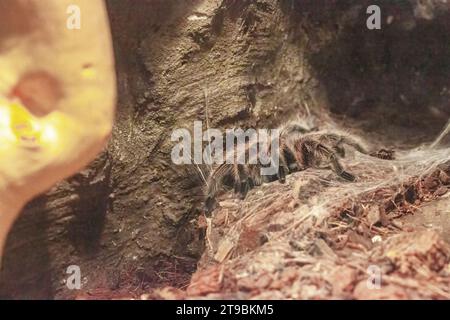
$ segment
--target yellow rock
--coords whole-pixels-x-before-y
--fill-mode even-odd
[[[22,207],[32,198],[48,189],[56,183],[86,166],[103,148],[110,134],[113,121],[116,96],[114,64],[111,40],[106,9],[102,0],[23,0],[17,1],[0,2],[0,225],[0,256],[7,233]],[[74,15],[79,13],[80,28],[72,28]]]

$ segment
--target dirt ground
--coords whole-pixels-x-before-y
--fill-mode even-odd
[[[307,299],[450,298],[449,139],[445,137],[437,147],[430,147],[450,118],[450,46],[450,4],[444,1],[378,1],[383,13],[383,28],[374,32],[367,29],[365,8],[374,1],[242,0],[156,0],[138,1],[108,0],[116,56],[119,93],[118,112],[113,137],[106,151],[87,169],[29,204],[10,236],[0,280],[0,296],[9,298],[148,299],[201,298],[262,299]],[[314,116],[320,128],[345,131],[365,141],[374,151],[382,148],[395,150],[395,160],[383,160],[349,151],[343,162],[358,178],[352,183],[341,181],[327,170],[310,169],[290,175],[286,184],[274,182],[253,189],[243,201],[230,192],[223,193],[211,219],[203,214],[204,184],[195,166],[175,166],[170,162],[171,132],[178,128],[191,128],[197,119],[216,128],[275,128],[290,118]],[[63,282],[67,265],[79,265],[84,276],[81,292],[68,291]],[[207,176],[208,167],[199,167]]]
[[[335,182],[329,173],[310,170],[292,175],[285,186],[276,182],[251,192],[248,198],[242,202],[231,195],[225,195],[211,221],[199,219],[206,229],[208,247],[200,262],[199,269],[194,275],[185,292],[166,288],[155,292],[157,298],[266,299],[450,299],[450,273],[449,181],[450,168],[448,160],[436,169],[421,176],[415,176],[420,170],[416,163],[408,165],[410,155],[420,161],[420,155],[411,155],[416,151],[406,151],[393,161],[364,159],[357,155],[347,165],[359,178],[354,186],[348,186],[346,182]],[[449,149],[435,150],[441,159],[448,159]],[[397,170],[405,170],[404,176],[396,178]],[[378,277],[379,287],[375,286],[374,274]]]
[[[447,139],[436,149],[430,149],[430,145],[444,127],[449,112],[448,103],[443,99],[435,111],[445,118],[441,120],[423,105],[435,102],[425,101],[413,80],[407,79],[423,58],[410,52],[414,45],[424,46],[426,32],[422,30],[417,36],[390,48],[384,70],[363,75],[341,61],[365,56],[365,49],[346,48],[350,39],[362,35],[345,35],[333,45],[322,50],[310,60],[320,81],[319,91],[313,100],[326,101],[327,108],[319,108],[312,112],[321,120],[321,127],[343,130],[364,140],[372,149],[385,148],[396,150],[395,160],[390,161],[371,158],[357,153],[346,157],[347,165],[359,178],[353,185],[336,180],[329,173],[312,170],[294,174],[285,185],[274,182],[252,191],[244,201],[229,193],[224,195],[211,219],[200,215],[198,224],[206,233],[206,250],[199,263],[199,267],[185,290],[170,288],[159,289],[140,298],[188,299],[450,299],[450,249],[449,198],[450,150],[446,145]],[[343,90],[341,81],[348,83],[356,77],[360,80],[355,89]],[[373,69],[378,57],[369,55],[362,68]],[[400,60],[414,61],[413,65],[401,64]],[[404,88],[386,95],[395,86]],[[388,37],[382,41],[391,45],[393,40]],[[375,78],[379,76],[385,80],[381,85]],[[373,44],[366,45],[373,50]]]

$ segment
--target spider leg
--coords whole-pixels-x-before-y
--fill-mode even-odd
[[[282,151],[285,165],[286,166],[285,170],[289,173],[300,171],[304,169],[303,160],[302,156],[298,156],[298,152],[296,152],[296,147],[290,144],[285,144]]]
[[[385,160],[395,160],[395,151],[393,150],[385,149],[381,149],[377,151],[370,154],[370,156]]]
[[[279,182],[284,184],[286,181],[286,176],[287,176],[289,172],[286,166],[280,164],[279,167],[277,175]]]
[[[299,167],[304,168],[312,167],[313,165],[314,160],[318,160],[316,158],[316,145],[318,144],[316,141],[307,139],[301,139],[299,147],[300,154],[297,153],[297,157],[299,165]]]
[[[359,152],[363,154],[378,158],[385,160],[394,160],[395,158],[394,154],[395,152],[393,150],[381,149],[377,151],[373,152],[369,152],[367,149],[354,139],[350,137],[345,137],[343,136],[341,141],[338,145],[340,146],[344,144],[348,145],[352,147]]]
[[[345,144],[350,146],[352,147],[359,152],[363,154],[382,159],[387,160],[394,160],[395,158],[394,154],[395,152],[393,150],[381,149],[375,152],[370,152],[356,140],[350,137],[347,137],[343,136],[341,141],[339,145]]]
[[[334,152],[324,145],[319,143],[316,147],[317,152],[326,158],[330,165],[332,170],[339,176],[349,181],[353,181],[357,178],[354,175],[346,171],[340,162],[337,155]]]
[[[254,179],[249,177],[248,180],[249,189],[251,189],[255,187],[256,186],[255,183]]]
[[[350,136],[345,135],[337,133],[322,133],[324,134],[311,133],[309,136],[316,139],[323,144],[331,147],[337,155],[344,159],[346,153],[345,146],[348,146],[363,154],[368,154],[368,152],[364,146],[356,139]]]
[[[234,164],[233,167],[234,189],[236,194],[239,194],[240,198],[241,199],[245,199],[246,196],[250,188],[250,180],[248,172],[248,168],[247,165],[238,164]]]
[[[210,213],[214,209],[215,201],[217,194],[220,190],[224,178],[232,173],[232,165],[224,163],[214,168],[210,174],[207,180],[207,187],[205,203],[205,207],[206,213]]]
[[[214,209],[215,203],[216,203],[215,199],[211,197],[207,197],[205,201],[205,211],[208,216]]]
[[[263,183],[263,179],[261,175],[261,164],[258,158],[258,156],[257,152],[253,153],[249,151],[248,165],[246,165],[246,172],[249,184],[249,189],[256,187],[254,186],[259,186]],[[252,145],[254,151],[257,151],[258,146]]]
[[[250,188],[251,188],[262,185],[263,181],[260,170],[261,170],[261,166],[259,165],[251,165],[249,166],[250,174],[250,182],[249,180]]]
[[[235,164],[232,165],[232,174],[234,186],[234,192],[237,193],[235,194],[240,193],[240,175],[239,170],[240,172],[239,165],[235,163]]]
[[[296,149],[300,149],[300,160],[304,166],[309,167],[319,167],[318,163],[319,165],[324,159],[328,163],[331,169],[339,176],[349,181],[354,181],[356,176],[344,170],[344,168],[340,162],[336,153],[329,148],[323,144],[317,141],[310,139],[302,139]]]
[[[240,191],[240,197],[242,200],[245,199],[250,189],[251,190],[252,189],[254,185],[254,181],[251,177],[249,171],[248,172],[249,168],[246,166],[242,165],[242,172],[240,186],[241,184]]]
[[[341,145],[336,145],[338,146],[334,146],[333,149],[338,156],[342,158],[345,158],[346,152],[345,153],[345,148]]]
[[[369,153],[363,145],[354,139],[350,137],[346,136],[341,136],[341,140],[338,144],[339,147],[342,147],[343,145],[347,145],[353,148],[357,151],[363,154],[369,154]]]
[[[289,169],[286,157],[285,156],[286,148],[285,142],[283,137],[280,138],[278,149],[278,154],[276,155],[271,152],[273,152],[272,147],[272,143],[268,146],[267,155],[270,155],[271,157],[278,156],[278,166],[276,174],[264,176],[263,180],[267,182],[272,182],[277,180],[281,183],[286,183],[286,177],[289,173]],[[259,163],[261,169],[263,167],[268,167],[268,165]]]
[[[279,159],[278,169],[277,174],[277,178],[279,181],[279,182],[284,184],[286,181],[286,177],[289,173],[289,169],[285,155],[285,150],[286,146],[284,144],[280,146]]]

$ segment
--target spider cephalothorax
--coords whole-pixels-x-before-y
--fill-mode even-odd
[[[265,167],[259,159],[249,158],[247,162],[231,162],[218,165],[212,168],[207,181],[206,199],[205,203],[207,213],[212,210],[217,195],[223,187],[234,187],[235,193],[239,194],[241,199],[245,198],[250,189],[265,182],[279,181],[284,184],[287,174],[309,168],[330,169],[340,177],[348,181],[353,181],[357,178],[351,173],[346,171],[339,158],[345,157],[346,147],[350,147],[361,153],[384,159],[393,159],[393,151],[383,150],[377,153],[370,153],[361,141],[351,136],[338,131],[328,130],[319,131],[314,127],[309,127],[298,121],[293,121],[279,128],[278,164],[278,168],[275,174],[261,175],[261,169]],[[255,145],[247,142],[244,150],[246,156],[248,156],[250,148]],[[267,147],[266,154],[272,154],[271,142]],[[234,146],[234,152],[238,148]]]

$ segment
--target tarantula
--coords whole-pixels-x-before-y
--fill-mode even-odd
[[[364,145],[353,137],[339,132],[327,131],[320,131],[301,122],[295,121],[287,124],[280,128],[279,145],[279,164],[277,174],[262,176],[260,170],[264,166],[257,158],[240,165],[236,162],[231,163],[223,163],[214,167],[211,171],[207,180],[205,207],[207,213],[211,212],[215,203],[216,196],[223,186],[234,187],[235,193],[240,195],[241,200],[245,198],[249,190],[266,182],[278,181],[284,183],[288,174],[309,168],[330,169],[340,177],[348,181],[353,181],[357,178],[351,173],[345,170],[339,159],[345,156],[345,147],[349,146],[361,153],[383,159],[393,159],[393,151],[383,149],[377,153],[369,153]],[[245,154],[254,145],[247,143],[245,147]],[[269,145],[269,155],[271,150]]]

